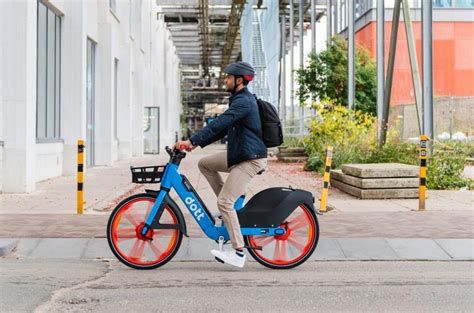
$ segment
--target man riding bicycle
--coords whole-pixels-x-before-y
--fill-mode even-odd
[[[249,63],[243,62],[231,63],[224,71],[226,90],[232,94],[229,99],[229,108],[211,123],[193,135],[189,140],[176,142],[176,148],[191,151],[198,146],[202,148],[222,138],[227,135],[228,143],[226,152],[217,153],[203,158],[199,161],[199,168],[210,184],[217,197],[217,204],[229,234],[233,249],[229,251],[214,250],[210,251],[215,257],[224,262],[239,267],[243,267],[246,259],[243,249],[244,243],[237,214],[234,208],[235,201],[245,193],[252,178],[257,174],[265,169],[267,165],[267,150],[262,138],[262,130],[256,98],[246,87],[255,75],[255,71]],[[229,173],[228,179],[224,183],[219,172]]]

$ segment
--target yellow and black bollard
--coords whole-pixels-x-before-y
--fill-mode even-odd
[[[77,161],[78,165],[77,178],[77,214],[83,214],[84,208],[84,197],[83,193],[84,181],[84,149],[85,147],[84,140],[78,140],[78,154]]]
[[[423,211],[427,208],[425,206],[426,194],[426,186],[427,164],[427,154],[428,142],[429,138],[425,135],[420,136],[420,152],[419,156],[420,160],[419,181],[419,211]]]
[[[327,202],[329,183],[330,179],[330,175],[332,160],[333,152],[333,148],[332,146],[328,146],[326,152],[325,171],[323,181],[324,181],[323,186],[320,203],[320,212],[326,212],[327,210]]]

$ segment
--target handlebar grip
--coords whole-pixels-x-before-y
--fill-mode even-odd
[[[185,150],[186,149],[186,145],[183,145],[183,144],[179,146],[179,150]]]

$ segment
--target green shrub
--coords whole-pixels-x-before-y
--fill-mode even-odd
[[[463,170],[466,164],[466,158],[471,148],[472,150],[472,145],[458,142],[448,142],[444,143],[435,143],[433,149],[433,155],[428,157],[427,166],[427,189],[454,189],[466,187],[469,189],[473,189],[473,181],[474,180],[462,177]]]
[[[282,145],[284,147],[300,147],[300,148],[304,147],[304,138],[289,136],[285,136],[284,139],[284,141]]]
[[[334,169],[340,168],[342,164],[355,163],[399,163],[415,165],[419,165],[419,148],[417,144],[401,141],[396,127],[392,127],[388,132],[386,143],[381,149],[377,149],[377,126],[375,118],[369,114],[365,114],[359,111],[349,110],[345,107],[337,105],[331,100],[325,100],[320,103],[312,104],[322,116],[322,121],[313,120],[310,124],[310,132],[304,140],[305,147],[309,157],[304,169],[323,172],[325,165],[325,151],[327,146],[334,146],[332,165]],[[427,185],[428,189],[453,189],[465,187],[473,189],[473,180],[462,178],[462,173],[466,162],[466,158],[472,150],[472,145],[458,142],[449,142],[445,143],[435,143],[433,147],[433,155],[428,157]]]
[[[333,168],[339,168],[342,164],[349,163],[359,163],[365,161],[366,154],[370,154],[375,143],[373,134],[375,127],[375,118],[368,114],[364,114],[359,111],[352,111],[343,106],[335,105],[334,101],[330,100],[325,100],[314,105],[324,119],[321,121],[314,120],[309,124],[310,132],[305,139],[305,144],[307,152],[309,156],[306,168],[310,170],[324,170],[325,150],[328,145],[333,146],[335,152],[332,160]]]

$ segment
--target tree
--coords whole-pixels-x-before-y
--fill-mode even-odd
[[[337,104],[347,106],[347,92],[348,88],[347,83],[348,68],[347,51],[347,42],[337,36],[332,39],[332,44],[328,50],[322,51],[320,54],[314,53],[309,54],[309,64],[305,67],[296,71],[299,88],[297,93],[300,103],[304,103],[308,98],[319,99],[323,99],[328,98],[336,100]],[[355,103],[355,109],[360,110],[366,113],[376,114],[376,64],[371,58],[368,50],[362,47],[357,47],[356,52],[356,69],[355,80],[356,84]]]

